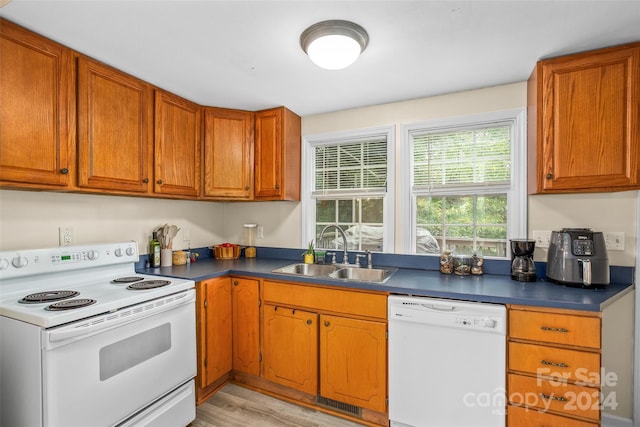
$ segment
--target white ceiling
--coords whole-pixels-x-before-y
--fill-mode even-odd
[[[13,0],[0,9],[1,16],[97,59],[202,105],[255,110],[284,105],[302,116],[363,106],[392,102],[522,81],[526,80],[538,59],[633,41],[640,41],[640,0],[560,1],[452,1],[306,1],[133,0],[115,1],[82,0],[58,1]],[[349,69],[327,72],[313,65],[300,48],[299,37],[303,30],[314,23],[328,19],[351,20],[363,26],[370,34],[370,43],[361,58]]]

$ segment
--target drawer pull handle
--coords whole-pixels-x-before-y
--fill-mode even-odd
[[[566,402],[567,400],[566,398],[561,396],[547,395],[543,393],[540,393],[540,395],[543,399],[560,401],[562,402]]]
[[[568,333],[569,331],[568,329],[562,328],[557,328],[551,327],[543,326],[540,328],[544,331],[548,331],[564,333]]]
[[[560,363],[547,361],[548,360],[541,360],[540,364],[541,363],[543,365],[547,365],[557,367],[566,368],[570,367],[566,364],[561,362]]]

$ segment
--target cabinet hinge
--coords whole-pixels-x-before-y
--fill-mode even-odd
[[[387,330],[385,333],[385,337],[388,341],[389,335],[388,337],[389,334]]]
[[[262,303],[261,299],[258,299],[258,307],[261,307]]]
[[[262,353],[259,353],[259,361],[261,364],[262,360]]]
[[[203,362],[204,367],[207,368],[207,358],[205,358]]]
[[[203,305],[206,310],[208,304],[207,300],[206,298],[203,302]]]
[[[388,408],[389,404],[389,399],[390,398],[386,397],[385,402],[386,407]]]

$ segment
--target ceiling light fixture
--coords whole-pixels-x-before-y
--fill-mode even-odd
[[[339,70],[347,67],[355,62],[368,45],[369,37],[364,28],[359,25],[349,21],[339,20],[329,20],[317,23],[307,28],[300,36],[300,43],[302,48],[309,57],[316,65],[329,70]]]

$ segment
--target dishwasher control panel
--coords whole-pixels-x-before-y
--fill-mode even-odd
[[[506,334],[506,309],[504,305],[422,297],[396,296],[389,296],[388,301],[388,309],[389,321],[400,321],[417,324],[427,325],[494,334]]]
[[[484,317],[479,318],[477,317],[459,317],[455,319],[455,323],[463,327],[471,328],[490,329],[494,329],[498,326],[499,320],[494,318]]]

